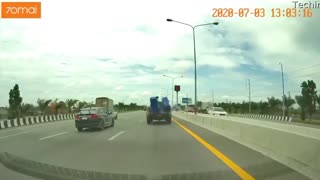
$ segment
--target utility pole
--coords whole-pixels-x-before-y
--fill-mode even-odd
[[[214,89],[212,93],[213,93],[212,96],[213,94],[213,99],[212,102],[213,100],[213,105],[212,105],[214,108]]]
[[[284,88],[284,79],[283,70],[283,66],[281,62],[278,63],[281,65],[282,82],[282,98],[283,104],[282,102],[283,106],[282,108],[283,112],[283,116],[285,116],[285,104],[284,100],[285,102]]]
[[[249,113],[251,113],[251,90],[250,79],[248,79],[249,93]]]

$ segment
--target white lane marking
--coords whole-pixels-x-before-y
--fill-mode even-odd
[[[13,134],[5,136],[1,136],[0,139],[2,139],[10,137],[17,136],[23,134],[30,133],[28,132],[20,132],[22,133]]]
[[[114,139],[124,133],[126,131],[120,131],[120,132],[116,134],[108,139],[110,141],[114,140]]]
[[[39,139],[42,140],[50,138],[61,135],[69,132],[62,132],[60,133],[48,136],[41,138]]]
[[[11,129],[11,128],[7,130],[0,130],[0,133],[3,133],[13,131],[27,129],[31,128],[31,129],[40,127],[49,125],[51,126],[56,123],[57,123],[57,125],[60,123],[66,123],[71,121],[65,120],[67,121],[63,121],[55,122],[51,124],[39,124],[41,123],[37,124],[33,124],[32,126],[22,126],[18,127],[20,126],[13,128],[15,129]]]

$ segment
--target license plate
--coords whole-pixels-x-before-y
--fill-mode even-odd
[[[87,120],[87,117],[83,117],[80,119],[84,120]]]

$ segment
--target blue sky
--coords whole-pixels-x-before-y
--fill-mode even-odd
[[[299,84],[304,80],[313,79],[319,84],[319,66],[312,66],[320,63],[319,9],[314,9],[314,18],[270,18],[271,8],[292,8],[292,1],[287,0],[277,1],[246,0],[242,1],[205,0],[201,1],[171,1],[167,0],[150,2],[146,0],[130,1],[126,0],[109,2],[94,0],[70,0],[66,1],[56,0],[52,1],[42,1],[42,19],[0,19],[0,106],[8,106],[8,91],[18,82],[25,103],[36,103],[37,98],[56,99],[64,100],[68,98],[90,101],[99,96],[107,96],[118,102],[147,104],[150,96],[166,94],[165,88],[171,93],[171,80],[162,75],[175,76],[184,76],[174,81],[181,86],[180,97],[188,96],[194,99],[194,72],[192,28],[173,22],[165,22],[169,18],[194,25],[219,21],[219,26],[203,26],[196,29],[197,64],[198,78],[198,100],[211,102],[214,91],[216,101],[233,101],[240,102],[248,100],[247,78],[251,80],[252,99],[256,101],[265,100],[271,96],[281,97],[282,89],[279,61],[284,65],[285,92],[290,91],[292,96],[300,92]],[[262,7],[268,11],[268,18],[215,18],[211,17],[212,8],[237,8],[243,7],[253,8]]]

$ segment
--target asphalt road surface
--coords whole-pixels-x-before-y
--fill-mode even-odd
[[[142,174],[152,177],[156,177],[163,174],[177,174],[192,173],[211,172],[211,179],[245,179],[238,174],[245,173],[254,179],[286,179],[290,180],[295,179],[303,180],[308,178],[282,164],[246,147],[224,137],[182,120],[176,120],[178,124],[174,121],[170,124],[156,122],[151,125],[147,125],[144,111],[139,111],[119,114],[118,120],[115,121],[115,127],[104,129],[106,130],[90,130],[82,132],[78,132],[74,126],[74,120],[61,121],[11,128],[0,130],[0,152],[8,152],[18,156],[40,162],[68,168],[72,168],[81,170],[98,171],[113,173]],[[12,179],[27,180],[35,178],[18,173],[8,169],[0,164],[0,179]],[[211,148],[214,148],[217,152],[213,153]]]

